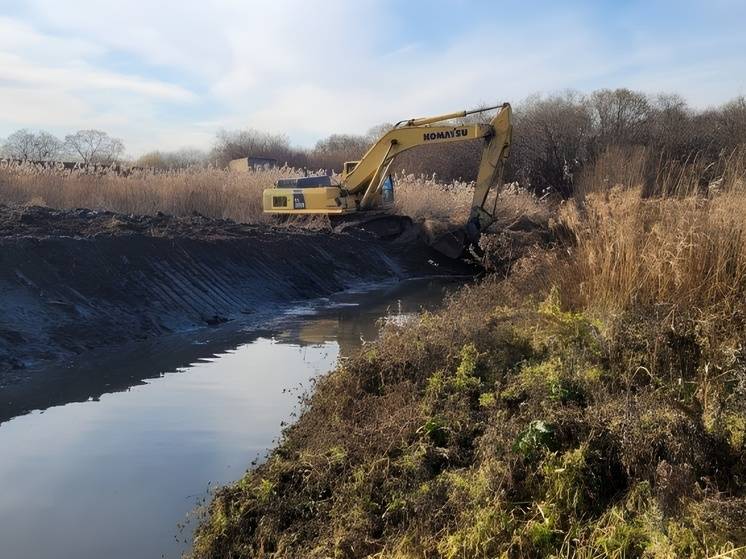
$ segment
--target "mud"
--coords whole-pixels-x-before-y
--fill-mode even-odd
[[[363,231],[328,232],[285,227],[253,226],[198,216],[179,218],[160,214],[146,217],[82,210],[60,211],[37,207],[24,208],[0,206],[0,390],[28,382],[35,374],[95,350],[236,321],[245,322],[275,313],[293,304],[368,283],[438,274],[468,274],[474,270],[440,257],[411,234],[404,240],[383,241]]]

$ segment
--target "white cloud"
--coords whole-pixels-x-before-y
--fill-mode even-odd
[[[193,94],[181,87],[162,82],[124,75],[93,68],[84,63],[70,63],[64,66],[51,66],[12,54],[0,53],[0,81],[26,87],[50,88],[60,91],[84,91],[93,89],[123,91],[169,101],[188,101],[194,98]]]
[[[0,86],[0,125],[8,124],[0,127],[0,135],[7,136],[13,129],[22,127],[54,129],[68,127],[71,123],[84,122],[88,108],[85,102],[73,95],[31,87],[8,87]]]
[[[447,28],[421,29],[419,21],[399,21],[397,3],[372,0],[278,0],[263,2],[240,0],[103,2],[99,0],[27,0],[25,19],[0,18],[0,135],[6,135],[13,126],[104,127],[124,139],[132,152],[190,144],[207,146],[217,127],[252,127],[288,133],[295,142],[307,143],[333,132],[362,132],[380,122],[471,107],[485,102],[518,101],[534,92],[577,88],[585,91],[599,87],[629,86],[649,91],[678,91],[700,106],[721,102],[743,91],[746,66],[743,57],[716,54],[723,38],[704,35],[667,38],[633,27],[623,38],[596,24],[583,7],[546,9],[519,22],[512,8],[481,16],[459,3],[454,6],[454,17],[474,19],[472,27],[456,36]],[[709,60],[696,60],[699,51],[709,51]]]
[[[108,129],[112,133],[129,140],[131,134],[136,145],[149,136],[147,118],[154,116],[156,104],[188,104],[196,99],[194,94],[180,85],[127,73],[112,71],[97,62],[109,52],[106,46],[86,38],[43,33],[26,23],[3,16],[0,20],[0,135],[8,135],[14,128],[24,127],[45,128],[62,135],[77,129],[93,127]]]
[[[18,52],[31,59],[45,59],[51,62],[61,62],[67,60],[79,60],[89,56],[99,55],[103,53],[103,49],[95,44],[76,37],[59,38],[42,34],[38,32],[30,25],[19,20],[0,16],[0,52]]]

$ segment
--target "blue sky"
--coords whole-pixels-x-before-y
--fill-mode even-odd
[[[46,129],[61,136],[81,128],[101,128],[124,140],[132,156],[155,148],[209,147],[217,129],[250,127],[287,134],[296,145],[309,145],[332,132],[363,133],[373,125],[413,116],[452,111],[486,102],[519,101],[532,94],[574,89],[585,92],[604,87],[628,87],[650,93],[680,93],[696,108],[716,105],[746,93],[746,4],[745,0],[592,2],[452,0],[333,0],[213,1],[0,0],[0,139],[18,128]]]

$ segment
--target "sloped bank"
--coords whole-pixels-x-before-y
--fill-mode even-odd
[[[434,255],[414,241],[404,244],[380,241],[361,232],[334,234],[324,231],[244,225],[196,216],[188,218],[127,216],[86,210],[58,211],[42,208],[0,208],[0,352],[0,386],[22,382],[39,366],[101,347],[252,317],[301,300],[319,297],[364,283],[429,274],[466,271],[456,265],[431,266]]]
[[[194,559],[251,558],[487,558],[601,557],[666,559],[675,557],[736,558],[746,557],[746,446],[742,357],[730,361],[729,377],[697,376],[696,371],[723,371],[725,363],[692,317],[678,317],[676,325],[656,321],[648,308],[604,323],[585,313],[563,310],[557,291],[531,290],[531,278],[543,270],[532,267],[502,283],[493,278],[461,290],[443,310],[403,325],[387,324],[378,340],[319,380],[298,421],[289,427],[268,460],[236,482],[217,491],[194,537]]]

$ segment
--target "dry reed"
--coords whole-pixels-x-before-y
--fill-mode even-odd
[[[746,240],[743,217],[746,213],[746,168],[743,150],[728,155],[707,170],[696,159],[687,164],[667,165],[657,171],[656,189],[644,188],[640,171],[644,164],[637,156],[627,170],[620,172],[618,154],[612,153],[616,166],[604,158],[587,174],[603,187],[586,187],[584,198],[565,204],[559,214],[559,221],[572,232],[575,240],[570,261],[571,271],[562,273],[557,282],[565,286],[563,292],[581,306],[600,307],[611,311],[655,304],[672,304],[684,307],[718,307],[729,313],[743,305],[746,285]],[[714,169],[713,180],[705,184],[701,177]],[[623,177],[627,179],[610,181],[606,177]]]
[[[62,209],[82,207],[97,210],[108,210],[122,213],[151,215],[159,211],[175,215],[188,215],[194,212],[213,218],[227,218],[242,222],[255,223],[265,220],[261,210],[261,191],[279,178],[298,173],[288,168],[259,170],[242,174],[215,169],[194,169],[170,172],[137,171],[125,177],[114,172],[101,174],[38,168],[32,165],[7,164],[0,168],[0,203],[41,205]]]
[[[30,164],[0,163],[0,203],[47,206],[60,209],[79,208],[114,211],[119,213],[152,215],[159,211],[174,215],[188,215],[194,212],[213,218],[225,218],[246,223],[261,223],[269,220],[262,212],[262,191],[271,186],[280,178],[303,176],[303,171],[288,167],[256,170],[242,173],[237,173],[211,168],[197,168],[168,172],[136,171],[126,176],[114,172],[94,173],[43,168]],[[400,175],[396,177],[396,210],[417,219],[432,218],[436,219],[463,218],[468,212],[473,191],[472,185],[466,182],[438,183],[433,176]]]

